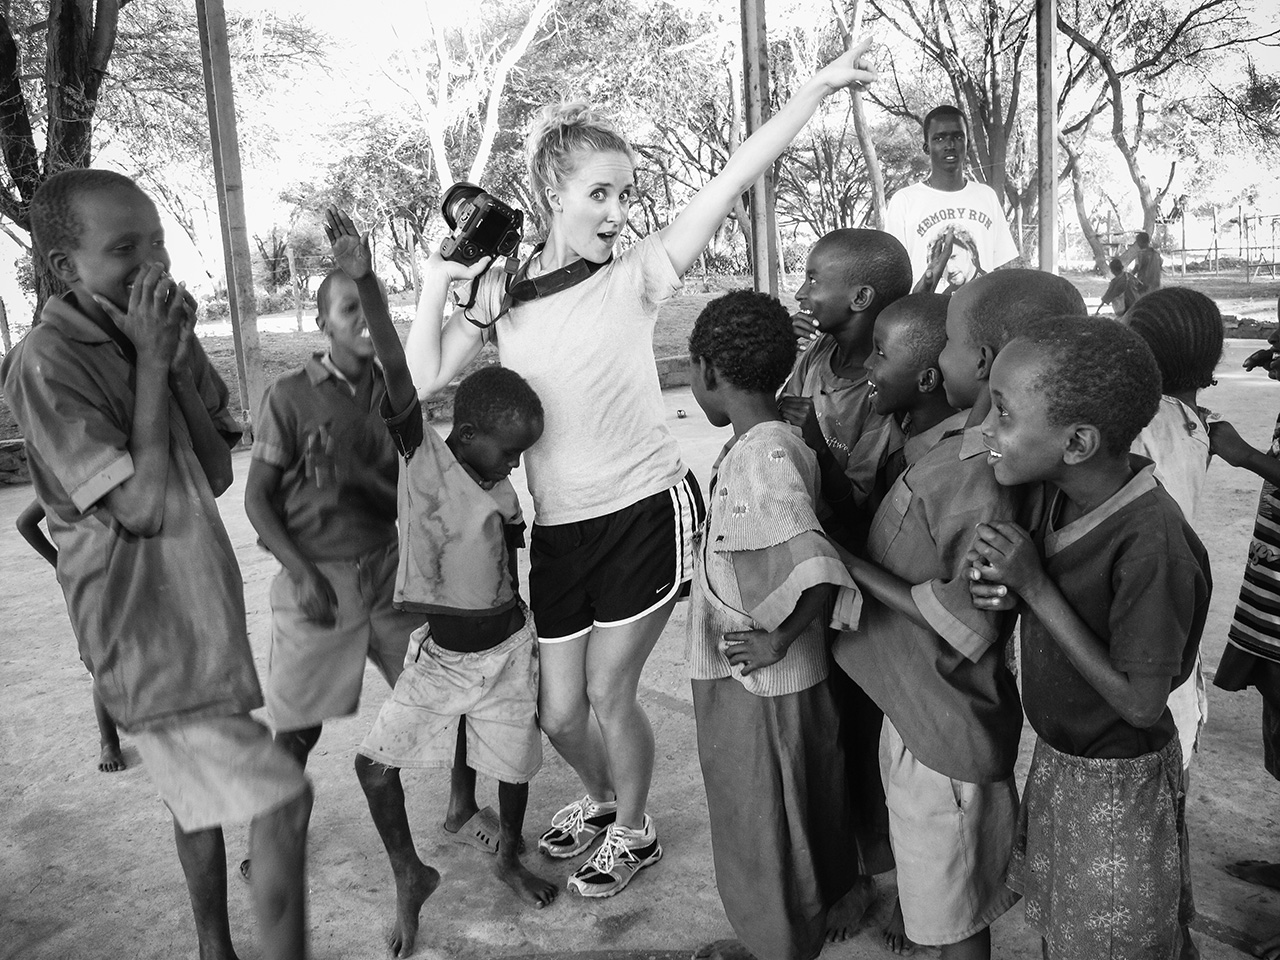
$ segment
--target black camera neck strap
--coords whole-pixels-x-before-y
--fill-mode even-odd
[[[533,262],[541,252],[545,244],[539,244],[514,274],[508,273],[500,310],[492,320],[486,323],[475,319],[464,309],[464,315],[469,322],[482,329],[489,329],[518,304],[527,302],[557,293],[583,282],[613,260],[598,263],[579,258],[564,266],[540,275],[529,277],[528,272]],[[475,289],[467,308],[474,303]],[[478,287],[479,277],[475,282]]]

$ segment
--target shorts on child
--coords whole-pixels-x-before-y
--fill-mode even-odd
[[[244,714],[212,718],[134,732],[131,738],[142,759],[144,769],[185,834],[255,818],[279,808],[304,793],[309,787],[301,765],[274,741],[267,727]]]
[[[357,752],[386,766],[401,768],[452,767],[456,749],[458,724],[465,718],[467,764],[478,772],[507,783],[527,783],[542,765],[542,742],[536,718],[539,670],[537,642],[531,618],[526,610],[524,627],[492,649],[468,653],[446,650],[434,642],[425,623],[413,633],[403,672]]]
[[[588,634],[593,627],[622,626],[640,619],[672,600],[690,580],[693,570],[693,539],[706,514],[697,480],[689,472],[673,487],[604,516],[563,524],[533,526],[530,545],[530,601],[540,642],[565,642]]]
[[[1180,925],[1190,923],[1195,914],[1191,894],[1180,744],[1175,735],[1162,750],[1133,758],[1110,759],[1073,757],[1038,739],[1019,815],[1009,883],[1025,897],[1026,920],[1046,939],[1048,960],[1167,960],[1177,955],[1181,939]]]
[[[1014,905],[1019,897],[1005,885],[1019,802],[1013,777],[999,782],[976,784],[952,779],[921,764],[910,752],[887,716],[881,730],[880,758],[889,815],[890,835],[897,867],[898,892],[907,936],[916,943],[935,946],[957,943],[985,929]]]
[[[265,697],[270,725],[279,732],[311,728],[329,719],[354,714],[358,708],[367,657],[392,687],[400,673],[412,631],[421,623],[421,616],[394,609],[393,599],[398,553],[395,541],[353,560],[316,562],[316,566],[328,580],[337,596],[337,616],[334,626],[324,626],[306,618],[299,605],[298,588],[290,574],[282,568],[271,585],[272,632]]]

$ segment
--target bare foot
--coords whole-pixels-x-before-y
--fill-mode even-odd
[[[557,885],[538,876],[527,869],[518,858],[508,858],[500,855],[494,866],[494,873],[523,900],[539,909],[552,903],[560,891]]]
[[[915,951],[915,944],[906,937],[903,915],[899,898],[895,897],[893,912],[883,930],[884,945],[887,950],[895,954],[903,956],[911,956]]]
[[[1256,944],[1252,949],[1253,955],[1267,960],[1280,960],[1280,935]]]
[[[97,768],[100,772],[109,773],[125,770],[126,766],[119,743],[114,744],[102,743],[101,750]]]
[[[414,865],[407,866],[403,877],[399,871],[395,871],[397,899],[397,919],[387,941],[391,954],[396,957],[407,957],[413,952],[419,925],[420,908],[440,884],[440,874],[433,868],[419,862]]]
[[[1224,871],[1237,878],[1253,884],[1274,889],[1280,889],[1280,864],[1257,860],[1244,860],[1227,864],[1223,866]]]
[[[724,939],[707,944],[697,949],[693,955],[693,960],[756,960],[755,956],[738,940]]]
[[[877,898],[877,889],[873,877],[863,875],[856,878],[853,887],[828,911],[825,935],[827,942],[843,942],[854,936],[858,932],[867,913],[875,903]]]

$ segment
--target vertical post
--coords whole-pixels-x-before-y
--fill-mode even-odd
[[[765,16],[765,0],[740,0],[744,72],[744,88],[746,133],[748,137],[767,120],[769,100],[768,55]],[[750,201],[753,277],[755,290],[776,295],[779,289],[774,180],[771,168],[750,187]]]
[[[231,324],[236,355],[243,422],[251,427],[265,388],[257,321],[245,209],[224,7],[222,0],[196,0],[196,7],[222,236]]]
[[[1054,67],[1056,43],[1056,0],[1040,0],[1036,5],[1037,33],[1038,167],[1039,191],[1039,269],[1052,273],[1058,273],[1057,254],[1057,113],[1054,89]]]
[[[1181,275],[1185,278],[1187,274],[1186,239],[1186,204],[1185,199],[1181,207]]]

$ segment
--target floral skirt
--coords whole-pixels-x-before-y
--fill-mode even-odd
[[[1021,806],[1008,884],[1023,895],[1027,922],[1039,931],[1047,943],[1049,960],[1173,960],[1180,953],[1182,924],[1189,923],[1195,914],[1191,891],[1180,744],[1176,735],[1162,750],[1134,758],[1116,759],[1083,758],[1065,754],[1038,739]]]

